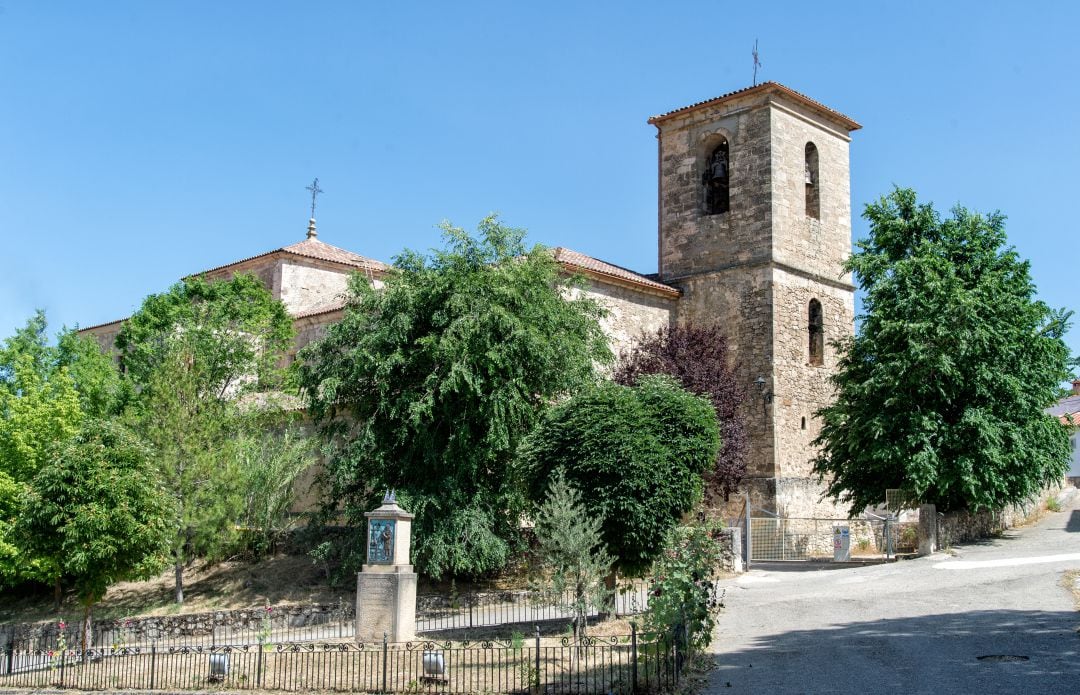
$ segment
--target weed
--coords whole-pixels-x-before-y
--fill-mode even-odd
[[[1045,506],[1048,511],[1053,512],[1060,512],[1062,508],[1060,503],[1056,497],[1049,497],[1046,501]]]

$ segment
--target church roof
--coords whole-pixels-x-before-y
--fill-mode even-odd
[[[553,250],[555,260],[572,272],[578,272],[604,280],[615,280],[623,284],[629,284],[675,298],[680,296],[681,292],[676,288],[657,281],[646,276],[616,265],[609,263],[563,247],[557,247]]]
[[[386,264],[360,255],[323,242],[315,238],[309,238],[300,242],[209,269],[192,275],[202,275],[215,272],[255,260],[275,255],[289,255],[319,260],[359,269],[385,272],[390,267]]]
[[[705,106],[713,106],[732,98],[745,96],[769,91],[781,93],[808,107],[813,110],[839,121],[850,131],[858,130],[862,127],[859,123],[842,113],[830,108],[819,102],[786,86],[776,82],[768,81],[757,85],[736,90],[719,96],[670,111],[650,118],[647,123],[655,125],[672,118]]]
[[[1080,424],[1080,394],[1074,393],[1074,394],[1062,399],[1054,406],[1048,408],[1046,412],[1051,415],[1057,417],[1062,424]],[[1071,423],[1069,419],[1071,416]]]

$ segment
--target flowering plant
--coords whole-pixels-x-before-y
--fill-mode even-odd
[[[717,615],[722,605],[715,578],[724,555],[724,549],[719,540],[721,526],[712,522],[704,525],[674,528],[668,535],[664,550],[654,566],[654,575],[646,618],[649,628],[676,641],[682,649],[700,650],[708,646]]]
[[[257,635],[258,643],[263,644],[270,639],[272,631],[272,608],[270,605],[266,605],[260,622],[260,628]]]

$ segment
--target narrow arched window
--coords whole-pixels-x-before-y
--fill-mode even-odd
[[[702,181],[704,192],[704,203],[705,213],[710,215],[728,212],[730,206],[729,191],[729,176],[730,168],[729,147],[726,139],[722,139],[708,155],[703,172]]]
[[[820,219],[820,188],[818,158],[818,152],[816,146],[810,141],[805,147],[804,179],[805,183],[805,204],[806,216],[816,219]]]
[[[811,299],[809,303],[808,318],[809,353],[809,364],[819,366],[823,364],[824,350],[824,326],[822,304],[816,299]]]

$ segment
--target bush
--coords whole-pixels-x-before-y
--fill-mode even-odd
[[[543,500],[552,474],[561,468],[570,484],[580,491],[589,513],[603,519],[602,537],[620,572],[639,575],[648,569],[661,550],[665,533],[702,499],[703,474],[715,461],[721,438],[711,403],[682,389],[670,376],[645,376],[633,388],[606,382],[551,409],[523,446],[522,467],[533,500]]]
[[[649,629],[683,642],[679,647],[700,650],[708,646],[719,610],[722,606],[715,584],[716,573],[723,559],[723,546],[720,541],[720,524],[673,528],[667,535],[663,552],[654,567],[654,579],[646,618]]]

